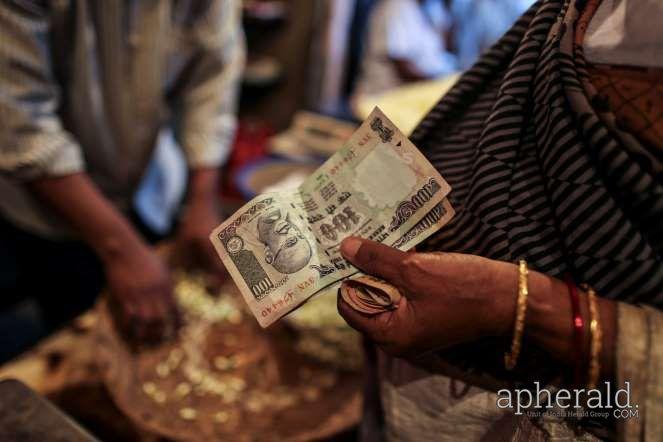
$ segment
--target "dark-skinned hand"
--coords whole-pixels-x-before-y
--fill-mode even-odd
[[[365,315],[353,309],[338,296],[338,311],[352,327],[363,333],[389,354],[397,356],[413,356],[432,350],[473,341],[480,338],[509,333],[513,322],[517,289],[517,269],[515,265],[471,255],[448,253],[406,253],[375,242],[357,238],[348,238],[342,243],[341,250],[344,257],[365,273],[384,279],[399,289],[403,295],[396,309],[375,315]]]
[[[120,331],[134,345],[156,343],[173,335],[179,324],[179,317],[175,302],[169,273],[165,264],[157,254],[147,246],[142,244],[135,244],[126,248],[121,254],[104,262],[109,292],[109,306]]]
[[[193,260],[192,264],[208,272],[212,285],[220,285],[227,276],[227,272],[213,246],[209,238],[210,233],[222,222],[217,205],[212,200],[192,200],[185,211],[181,220],[176,239],[178,248],[186,252]]]

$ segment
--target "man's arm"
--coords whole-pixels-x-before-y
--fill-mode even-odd
[[[159,334],[172,307],[167,273],[158,259],[146,246],[127,221],[100,192],[84,172],[84,162],[80,147],[75,140],[64,128],[58,116],[60,90],[54,78],[51,60],[49,12],[47,2],[31,0],[9,0],[0,3],[0,173],[24,185],[45,203],[57,211],[99,255],[104,266],[112,298],[120,308],[122,322],[140,337]]]
[[[199,16],[195,24],[191,26],[192,32],[191,38],[197,46],[196,54],[184,71],[178,87],[179,91],[174,100],[178,117],[176,135],[177,140],[182,147],[192,170],[217,167],[223,163],[231,150],[236,124],[236,108],[240,78],[244,67],[245,51],[244,37],[241,25],[241,3],[236,0],[213,0],[207,10]]]
[[[196,33],[194,40],[198,42],[198,54],[185,71],[185,77],[181,79],[181,90],[175,101],[179,117],[178,122],[177,138],[186,155],[190,170],[190,175],[186,205],[181,221],[178,236],[182,243],[197,250],[207,268],[218,274],[224,272],[223,267],[208,239],[209,233],[220,223],[220,214],[217,206],[219,177],[218,169],[231,151],[236,124],[236,106],[240,77],[243,70],[245,54],[244,36],[241,27],[241,4],[236,0],[214,0],[192,28]]]
[[[58,212],[95,251],[103,264],[112,298],[111,303],[122,330],[141,341],[157,340],[161,338],[167,326],[171,326],[177,321],[177,312],[171,296],[172,291],[168,271],[164,264],[145,243],[122,214],[105,198],[85,173],[79,173],[58,177],[41,178],[29,182],[28,186],[39,199]]]
[[[59,97],[61,92],[54,77],[50,54],[50,22],[46,2],[31,0],[8,0],[0,3],[0,173],[22,181],[49,175],[55,176],[81,172],[84,168],[83,156],[77,143],[63,128],[57,113],[60,102]]]
[[[105,262],[114,260],[127,252],[126,248],[141,246],[145,244],[126,219],[101,193],[85,173],[77,173],[59,177],[44,177],[28,182],[27,185],[39,199],[58,212],[95,251],[101,260]]]

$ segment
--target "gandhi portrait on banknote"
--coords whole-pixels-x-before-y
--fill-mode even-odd
[[[296,273],[307,265],[312,255],[312,248],[297,226],[292,223],[288,212],[283,213],[281,209],[277,208],[259,217],[257,222],[258,238],[265,246],[265,261],[281,273],[286,274]]]

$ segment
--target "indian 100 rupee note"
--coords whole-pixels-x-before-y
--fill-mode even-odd
[[[449,185],[411,142],[376,108],[342,148],[294,190],[263,194],[253,199],[213,231],[210,238],[223,262],[261,326],[266,327],[296,308],[315,294],[339,287],[341,281],[360,272],[342,257],[339,250],[341,241],[348,236],[364,237],[405,251],[410,249],[449,222],[455,212],[446,198],[450,190]]]

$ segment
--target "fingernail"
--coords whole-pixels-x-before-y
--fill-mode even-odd
[[[361,239],[354,237],[344,239],[341,245],[341,253],[345,258],[353,261],[362,243]]]

